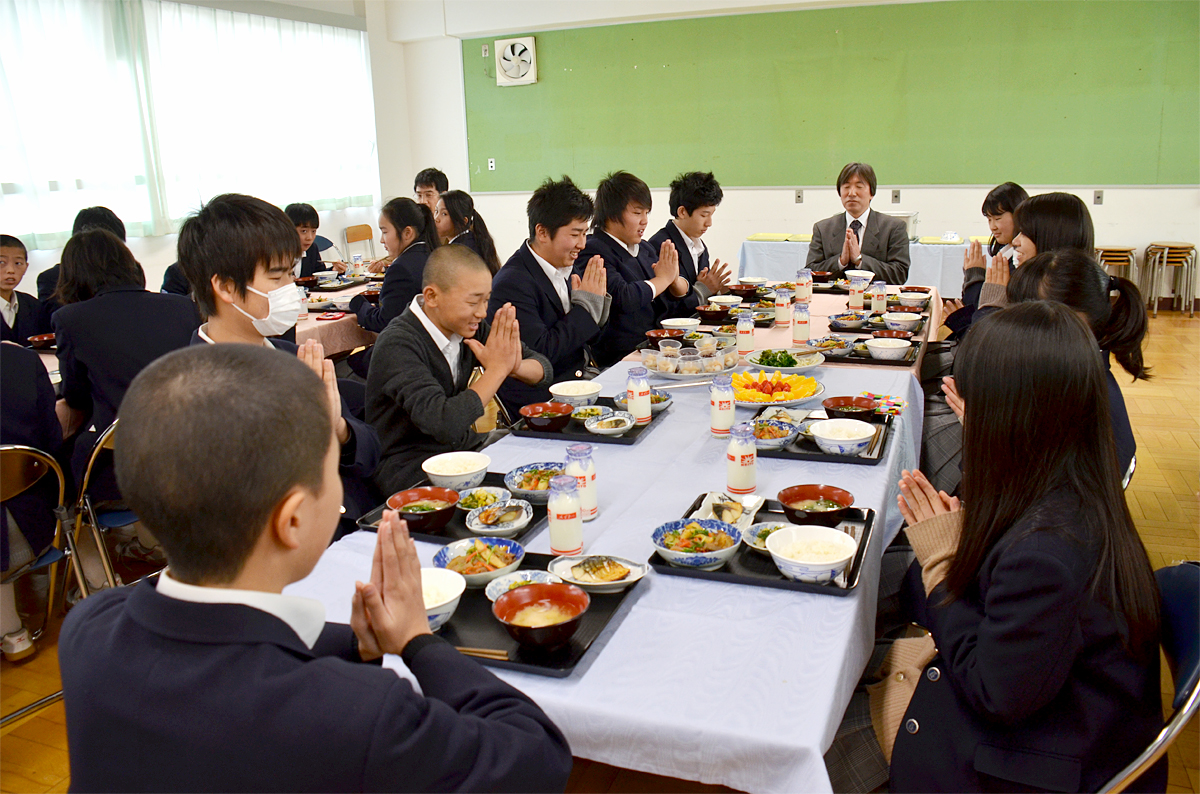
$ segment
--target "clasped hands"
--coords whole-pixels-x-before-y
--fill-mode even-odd
[[[847,227],[839,260],[839,264],[843,267],[852,264],[858,264],[861,258],[861,245],[858,237],[852,228]]]
[[[422,634],[430,634],[423,598],[420,563],[405,521],[400,520],[396,511],[386,510],[379,526],[369,582],[356,582],[352,603],[350,625],[358,641],[360,656],[364,662],[376,659],[386,653],[399,654],[412,639]]]
[[[898,509],[908,525],[912,526],[939,515],[955,512],[961,509],[960,500],[956,497],[951,497],[943,491],[937,491],[921,471],[902,470],[899,487],[901,492],[897,498]]]
[[[476,339],[465,339],[464,341],[486,372],[498,368],[506,377],[516,373],[523,360],[523,351],[516,311],[511,303],[506,303],[495,312],[486,343],[481,343]]]
[[[323,345],[315,340],[310,339],[298,348],[297,353],[299,360],[308,366],[322,381],[325,387],[331,413],[331,419],[339,444],[346,444],[350,438],[350,430],[341,412],[341,401],[333,362],[326,359],[323,350]]]

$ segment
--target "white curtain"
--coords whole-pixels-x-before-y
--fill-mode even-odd
[[[130,235],[169,233],[205,200],[224,192],[245,192],[280,205],[302,200],[324,210],[373,205],[379,192],[372,93],[366,37],[364,32],[155,0],[0,0],[0,105],[13,123],[0,125],[0,209],[6,232],[20,235],[29,247],[61,246],[77,209],[97,204],[111,207],[125,222]]]

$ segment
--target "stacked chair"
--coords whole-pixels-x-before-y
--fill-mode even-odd
[[[1147,246],[1144,259],[1144,274],[1147,281],[1143,286],[1143,295],[1147,295],[1152,308],[1153,316],[1157,317],[1160,286],[1167,267],[1175,269],[1172,280],[1174,297],[1172,309],[1179,300],[1185,303],[1190,317],[1194,317],[1194,298],[1196,286],[1197,255],[1195,245],[1191,243],[1181,242],[1154,242]]]

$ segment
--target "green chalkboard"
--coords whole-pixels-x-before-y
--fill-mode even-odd
[[[480,57],[485,38],[462,42],[472,191],[530,190],[548,175],[568,174],[590,189],[610,170],[624,168],[660,188],[681,170],[712,169],[726,186],[831,185],[843,163],[869,161],[889,184],[995,184],[1009,179],[1028,184],[1200,184],[1200,2],[988,0],[866,6],[641,23],[535,33],[539,83],[516,87],[496,86],[494,59]],[[497,160],[496,171],[487,171],[488,157]]]

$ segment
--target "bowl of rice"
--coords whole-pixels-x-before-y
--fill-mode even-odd
[[[766,548],[781,574],[790,580],[813,584],[823,584],[836,579],[846,568],[857,552],[857,543],[854,538],[842,531],[828,527],[811,525],[792,525],[782,527],[766,537]]]
[[[876,433],[877,425],[858,420],[842,418],[821,420],[810,425],[808,429],[819,448],[828,455],[856,456],[865,452]]]
[[[600,385],[591,381],[583,380],[572,380],[556,383],[549,387],[549,391],[556,402],[564,403],[576,408],[584,407],[593,405],[597,402],[601,389]]]
[[[430,631],[437,631],[453,616],[466,586],[466,580],[462,575],[444,568],[422,568],[421,573],[423,600]]]
[[[476,452],[461,451],[440,454],[430,457],[422,463],[422,469],[433,485],[461,492],[480,485],[486,474],[491,461],[489,456]]]

